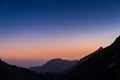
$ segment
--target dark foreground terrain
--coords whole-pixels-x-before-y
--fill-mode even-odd
[[[118,37],[115,41],[114,43],[109,46],[105,48],[101,48],[96,51],[93,53],[83,58],[77,62],[77,63],[67,70],[60,73],[54,74],[56,73],[47,73],[41,74],[43,73],[37,73],[24,68],[21,68],[16,66],[10,65],[1,60],[0,61],[0,80],[120,80],[120,37]]]

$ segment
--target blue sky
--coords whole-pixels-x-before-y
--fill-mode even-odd
[[[119,8],[120,8],[119,4],[117,0],[68,0],[70,1],[64,0],[16,0],[3,0],[1,1],[0,12],[1,16],[0,14],[1,19],[0,22],[1,27],[0,27],[2,31],[7,30],[15,30],[13,31],[20,30],[34,30],[32,29],[39,30],[57,30],[64,29],[62,30],[73,29],[71,30],[80,29],[89,29],[93,28],[95,29],[103,26],[103,28],[107,27],[111,27],[112,24],[117,24],[117,23],[119,19]]]

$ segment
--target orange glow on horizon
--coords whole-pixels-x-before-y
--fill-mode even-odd
[[[41,46],[27,47],[20,47],[13,45],[15,46],[10,45],[12,46],[7,46],[6,48],[6,46],[3,48],[2,49],[0,52],[1,53],[5,53],[2,55],[4,58],[11,59],[41,59],[56,58],[77,58],[75,57],[80,58],[92,52],[98,48],[94,47],[89,47],[88,45],[88,47],[73,45],[63,44],[65,45],[61,44],[52,44],[54,45],[50,45],[39,47]]]
[[[23,40],[25,39],[21,40],[21,39],[16,41],[15,43],[15,41],[11,41],[7,43],[8,42],[2,43],[1,42],[0,49],[0,54],[1,58],[8,59],[17,59],[21,60],[25,59],[23,60],[42,59],[59,58],[63,58],[72,59],[70,58],[80,59],[80,58],[85,56],[93,52],[103,45],[104,48],[106,44],[107,45],[109,44],[107,43],[106,43],[102,40],[100,39],[103,39],[99,36],[95,38],[94,37],[96,36],[89,38],[90,37],[84,38],[79,38],[79,36],[75,37],[71,37],[70,35],[70,37],[54,39],[46,39],[42,41],[40,41],[37,37],[36,42],[34,38],[34,40]],[[100,41],[101,40],[101,43]]]

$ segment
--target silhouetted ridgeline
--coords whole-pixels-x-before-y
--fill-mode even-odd
[[[70,68],[64,72],[56,74],[54,73],[46,73],[44,74],[33,72],[27,69],[18,67],[16,66],[10,65],[1,60],[0,61],[0,80],[120,80],[120,37],[118,37],[115,41],[114,43],[109,46],[105,48],[101,48],[96,51],[93,53],[83,58]]]
[[[79,61],[75,68],[73,68],[63,76],[62,77],[60,80],[120,80],[120,37],[118,37],[115,41],[114,43],[107,47],[97,52],[93,55],[94,54],[91,54],[88,56],[89,58],[83,62],[81,63],[82,60],[80,60],[80,63]],[[90,56],[92,57],[89,57]]]
[[[29,69],[36,72],[43,73],[50,72],[54,73],[58,73],[64,71],[68,69],[74,65],[79,61],[77,60],[72,60],[74,61],[59,59],[61,58],[56,58],[58,59],[53,59],[49,61],[43,65],[42,66],[30,67]]]
[[[42,74],[30,71],[30,70],[23,68],[11,65],[8,64],[1,60],[0,61],[0,80],[50,80],[51,79],[51,75],[47,74]]]

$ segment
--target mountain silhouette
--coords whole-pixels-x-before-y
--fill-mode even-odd
[[[78,61],[73,66],[66,70],[62,72],[58,73],[39,73],[31,71],[27,69],[23,68],[8,64],[0,59],[0,80],[120,80],[120,35],[111,45],[105,48],[102,48],[102,47],[87,56],[86,56]],[[53,60],[51,60],[47,63],[51,62],[54,63],[61,61],[60,59],[55,60],[54,58]]]
[[[70,70],[62,76],[59,80],[120,80],[120,37],[118,37],[115,41],[114,43],[107,47],[91,54],[86,57],[85,57],[79,61],[75,67],[71,68],[71,70]]]
[[[77,66],[85,62],[90,58],[93,56],[97,55],[98,52],[104,49],[101,47],[99,48],[94,52],[91,54],[86,56],[78,61],[77,63],[67,70],[61,73],[65,73],[64,74],[73,70],[73,69],[79,67]]]
[[[55,59],[53,59],[49,61],[43,65],[42,66],[30,67],[29,69],[36,72],[43,73],[50,72],[55,73],[59,73],[68,69],[74,65],[79,61],[77,60],[71,60],[73,61],[67,60],[63,60],[59,58]]]
[[[0,80],[49,80],[52,78],[48,76],[50,75],[44,74],[33,72],[25,68],[18,67],[13,65],[10,65],[0,59]]]

